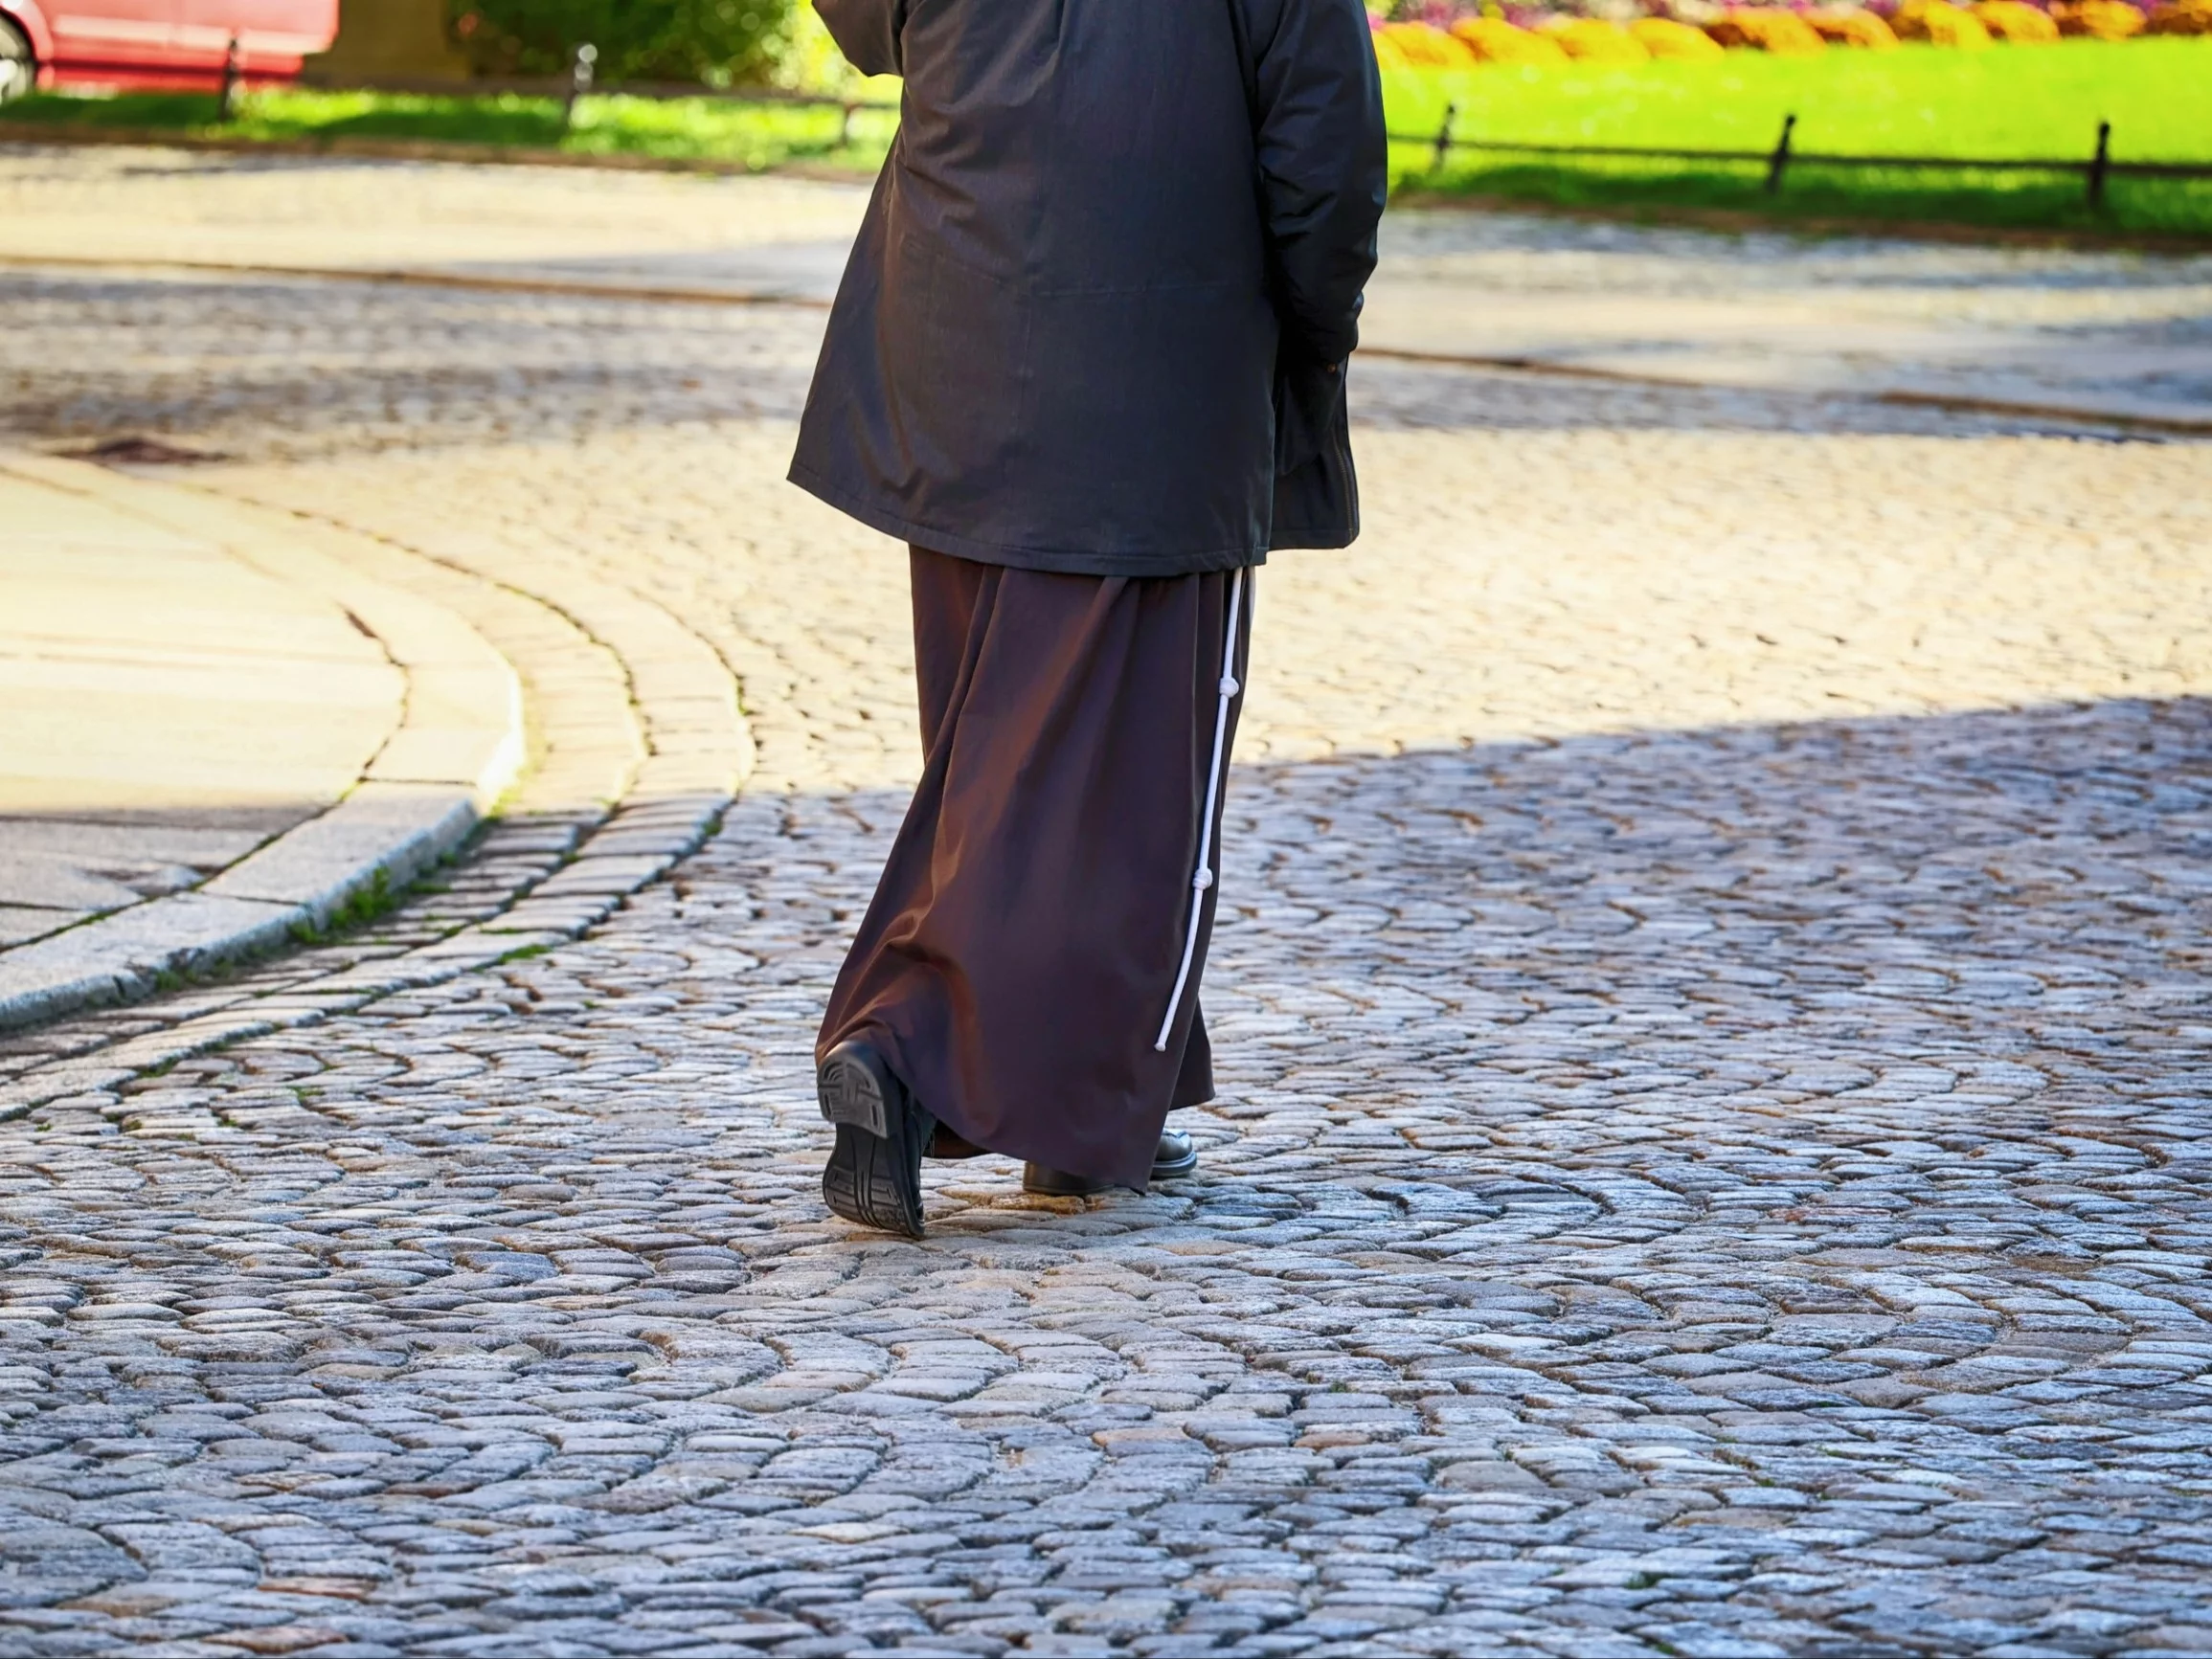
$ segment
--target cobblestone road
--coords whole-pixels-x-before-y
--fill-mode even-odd
[[[230,455],[193,482],[336,520],[540,594],[583,575],[626,586],[699,633],[741,681],[760,764],[715,839],[581,941],[46,1106],[0,1130],[0,1653],[1095,1653],[2033,1656],[2212,1653],[2212,1064],[2211,593],[2206,450],[1829,402],[1387,368],[1361,373],[1369,536],[1352,555],[1288,555],[1267,572],[1208,1000],[1227,1093],[1190,1120],[1201,1174],[1141,1199],[1027,1200],[1004,1160],[933,1168],[925,1242],[866,1236],[825,1216],[805,1051],[827,982],[916,767],[898,557],[777,482],[819,321],[806,313],[56,273],[0,277],[0,431],[56,445],[133,431]]]

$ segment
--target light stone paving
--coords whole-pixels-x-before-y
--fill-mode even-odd
[[[398,726],[407,681],[379,645],[331,602],[255,569],[215,541],[151,523],[56,485],[0,470],[0,951],[97,916],[188,888],[331,804],[353,786]]]
[[[782,178],[727,180],[677,174],[635,173],[611,184],[598,173],[553,168],[206,155],[164,149],[41,147],[0,146],[0,256],[18,258],[159,260],[350,269],[409,268],[494,275],[563,271],[616,280],[648,271],[665,276],[702,263],[725,280],[738,273],[812,291],[834,280],[866,204],[866,182],[827,183]]]
[[[1778,230],[1729,236],[1624,225],[1531,221],[1508,215],[1443,212],[1392,214],[1364,331],[1369,344],[1409,350],[1525,358],[1559,368],[1715,385],[2006,402],[2187,423],[2212,436],[2212,257],[2146,258],[2102,251],[1920,244],[1869,237],[1806,238]]]
[[[0,1130],[0,1653],[1090,1653],[2046,1656],[2212,1653],[2212,1115],[2209,1111],[2212,594],[2206,449],[1779,394],[1618,388],[1401,367],[1356,370],[1368,535],[1352,553],[1282,555],[1262,575],[1248,733],[1230,793],[1223,924],[1206,994],[1226,1093],[1189,1117],[1201,1173],[1140,1199],[1026,1200],[1005,1160],[932,1167],[924,1242],[869,1236],[825,1216],[806,1052],[823,998],[917,768],[900,556],[779,482],[817,325],[781,311],[53,275],[11,279],[0,430],[56,440],[134,430],[234,456],[196,480],[368,532],[523,593],[676,617],[736,674],[758,762],[716,837],[582,938],[51,1101]],[[79,340],[124,347],[130,369],[88,372]]]
[[[1808,238],[1782,231],[1728,235],[1516,214],[1405,210],[1390,213],[1362,330],[1371,350],[1533,362],[1562,371],[1771,391],[1990,402],[2147,420],[2212,436],[2212,257],[2145,258],[2128,252],[1918,244],[1870,237]],[[128,268],[151,262],[305,269],[493,283],[536,282],[827,304],[869,194],[864,181],[600,175],[566,169],[209,155],[160,149],[0,147],[0,261],[72,260]]]

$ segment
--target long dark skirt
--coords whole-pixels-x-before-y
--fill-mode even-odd
[[[1145,579],[1052,574],[981,564],[914,548],[912,584],[925,772],[830,999],[817,1056],[849,1037],[868,1036],[928,1111],[977,1147],[1142,1189],[1168,1110],[1212,1098],[1211,1054],[1196,995],[1220,886],[1194,889],[1231,592],[1230,573]],[[1156,1045],[1182,964],[1194,900],[1201,924],[1189,976],[1162,1050]],[[1234,672],[1241,678],[1250,630],[1252,579],[1244,572]],[[1218,796],[1211,863],[1219,868]],[[1242,695],[1230,699],[1230,739]]]

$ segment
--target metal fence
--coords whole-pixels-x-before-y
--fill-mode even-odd
[[[1844,154],[1796,150],[1792,144],[1797,116],[1786,115],[1776,145],[1766,150],[1564,145],[1460,138],[1452,134],[1458,108],[1449,105],[1434,136],[1392,133],[1392,144],[1422,146],[1432,151],[1432,170],[1439,170],[1454,151],[1480,151],[1548,156],[1680,161],[1758,165],[1765,168],[1765,191],[1777,193],[1791,166],[1883,169],[2024,172],[2083,176],[2089,205],[2102,206],[2109,179],[2115,177],[2212,179],[2212,164],[2121,162],[2110,159],[2110,122],[2099,122],[2092,153],[2077,158],[1993,158]]]
[[[2102,207],[2110,178],[2212,179],[2212,163],[2119,162],[2110,158],[2111,123],[2099,122],[2091,154],[2077,158],[2008,158],[1854,154],[1795,150],[1793,142],[1797,115],[1787,114],[1774,146],[1762,150],[1558,144],[1455,137],[1458,105],[1449,104],[1435,135],[1389,133],[1391,144],[1421,146],[1432,151],[1431,170],[1440,170],[1454,151],[1584,158],[1675,161],[1763,166],[1765,192],[1778,194],[1789,168],[2021,172],[2082,176],[2090,207]],[[323,87],[392,94],[471,98],[512,95],[561,100],[564,127],[572,123],[577,100],[588,95],[827,108],[840,111],[837,145],[849,144],[853,116],[864,111],[897,112],[897,104],[762,87],[716,88],[695,84],[651,82],[596,83],[597,48],[587,43],[576,49],[569,74],[559,76],[454,80],[380,78]],[[234,37],[221,75],[221,97],[226,116],[232,113],[243,79],[238,43]]]

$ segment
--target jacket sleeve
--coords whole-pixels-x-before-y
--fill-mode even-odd
[[[900,38],[908,9],[907,0],[815,0],[815,9],[842,52],[855,69],[865,76],[903,74]]]
[[[1362,0],[1251,0],[1255,136],[1264,213],[1285,337],[1307,358],[1330,365],[1343,362],[1357,346],[1362,292],[1377,259],[1377,228],[1385,204],[1388,177],[1387,142],[1379,74]]]

